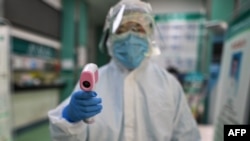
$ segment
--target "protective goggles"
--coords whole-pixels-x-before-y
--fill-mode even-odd
[[[130,21],[126,23],[119,26],[115,33],[115,34],[120,35],[128,32],[132,32],[130,31],[141,34],[146,34],[146,30],[143,28],[141,24],[134,22]]]
[[[124,33],[131,32],[131,31],[139,34],[148,36],[153,34],[154,24],[153,26],[154,21],[150,15],[143,13],[138,13],[132,12],[130,13],[123,13],[125,14],[121,17],[119,22],[115,21],[113,22],[113,26],[111,27],[117,26],[113,32],[113,34],[120,35]],[[118,24],[118,26],[116,25],[114,24]]]

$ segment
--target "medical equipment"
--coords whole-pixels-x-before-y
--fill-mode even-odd
[[[80,88],[84,91],[92,91],[95,85],[95,84],[98,80],[98,69],[97,65],[93,63],[88,63],[90,64],[86,64],[81,73],[80,80],[80,84],[79,82]],[[92,118],[87,118],[89,119],[85,119],[84,122],[89,123],[89,124],[94,122],[94,119]]]

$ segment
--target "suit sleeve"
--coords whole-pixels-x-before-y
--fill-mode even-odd
[[[182,88],[175,78],[175,80],[173,81],[172,81],[175,89],[174,90],[175,93],[174,96],[176,108],[175,109],[176,112],[173,120],[174,124],[172,137],[171,141],[201,141],[201,139],[198,127],[196,122],[187,103],[187,100]]]
[[[88,125],[81,121],[76,123],[70,123],[62,117],[62,112],[65,106],[67,106],[70,100],[70,97],[69,97],[58,106],[56,108],[49,111],[48,114],[49,119],[50,123],[50,130],[52,141],[86,141],[87,137],[87,131]],[[78,83],[72,93],[75,91],[80,90]]]

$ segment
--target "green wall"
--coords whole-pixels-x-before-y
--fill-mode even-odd
[[[66,84],[64,88],[62,90],[60,99],[61,101],[68,97],[70,94],[74,86],[74,73],[75,57],[74,59],[75,51],[75,23],[74,19],[75,5],[75,0],[62,0],[62,25],[61,29],[62,37],[61,56],[62,65],[63,64],[69,64],[69,66],[67,67],[63,65],[62,66],[62,70],[61,75],[63,79]]]
[[[104,49],[102,52],[99,48],[98,45],[101,39],[103,32],[103,27],[101,26],[97,26],[96,31],[97,38],[96,36],[96,38],[98,42],[96,46],[97,50],[96,48],[96,54],[97,60],[96,58],[97,62],[96,62],[99,67],[104,65],[109,62],[110,58],[110,56],[108,54],[107,49]]]
[[[234,0],[211,0],[211,20],[221,20],[228,21],[232,16],[234,8]]]
[[[76,4],[78,5],[77,8],[78,13],[75,15],[78,15],[78,22],[77,20],[78,30],[76,32],[78,33],[77,42],[77,47],[82,48],[87,52],[87,47],[88,37],[88,16],[87,14],[88,6],[85,2],[84,0],[77,0],[78,3]],[[80,74],[82,70],[83,66],[81,66],[77,65],[76,70],[77,68],[77,71],[75,75],[77,81],[80,76]],[[76,64],[77,62],[77,57],[76,59]],[[86,53],[86,54],[87,55],[89,53]],[[86,57],[87,59],[87,56]]]
[[[234,0],[211,0],[211,11],[210,15],[209,20],[213,20],[224,21],[229,22],[231,20],[234,8]],[[212,54],[213,48],[212,37],[215,35],[211,33],[209,34],[209,38],[208,47],[209,47],[207,52],[208,52],[207,66],[206,70],[209,71],[209,67],[211,63],[212,58]]]
[[[233,15],[234,7],[234,0],[211,0],[210,7],[210,14],[209,20],[211,21],[215,20],[229,22],[231,19]],[[209,33],[208,36],[208,43],[206,51],[207,59],[205,67],[205,72],[209,79],[209,69],[212,62],[211,63],[212,59],[213,45],[212,39],[215,35],[213,33]],[[203,119],[204,123],[207,123],[209,117],[208,116],[209,106],[214,104],[214,102],[209,100],[210,98],[209,94],[205,100],[205,118]]]
[[[79,76],[82,67],[77,66],[78,62],[77,61],[78,49],[76,48],[81,47],[86,47],[88,39],[87,40],[87,35],[88,17],[87,10],[88,6],[85,2],[84,0],[62,0],[62,23],[61,32],[62,36],[61,59],[63,65],[66,61],[66,65],[71,63],[73,65],[66,66],[62,65],[62,68],[61,75],[66,84],[64,88],[62,89],[61,94],[60,101],[62,101],[68,97],[71,93]]]
[[[211,0],[210,9],[210,17],[208,17],[208,20],[213,21],[213,20],[224,21],[229,22],[233,15],[234,4],[234,0]],[[207,58],[207,59],[204,71],[207,74],[209,74],[209,67],[211,63],[212,57],[213,46],[212,39],[214,35],[213,33],[209,33],[208,44],[206,52]]]

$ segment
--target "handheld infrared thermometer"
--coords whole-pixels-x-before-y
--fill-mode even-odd
[[[80,80],[79,84],[81,89],[85,91],[92,91],[95,85],[95,84],[98,80],[98,68],[96,64],[90,63],[86,65],[85,66],[82,71],[81,73]],[[89,124],[94,122],[94,120],[91,116],[91,118],[85,119],[84,122],[89,123]]]

